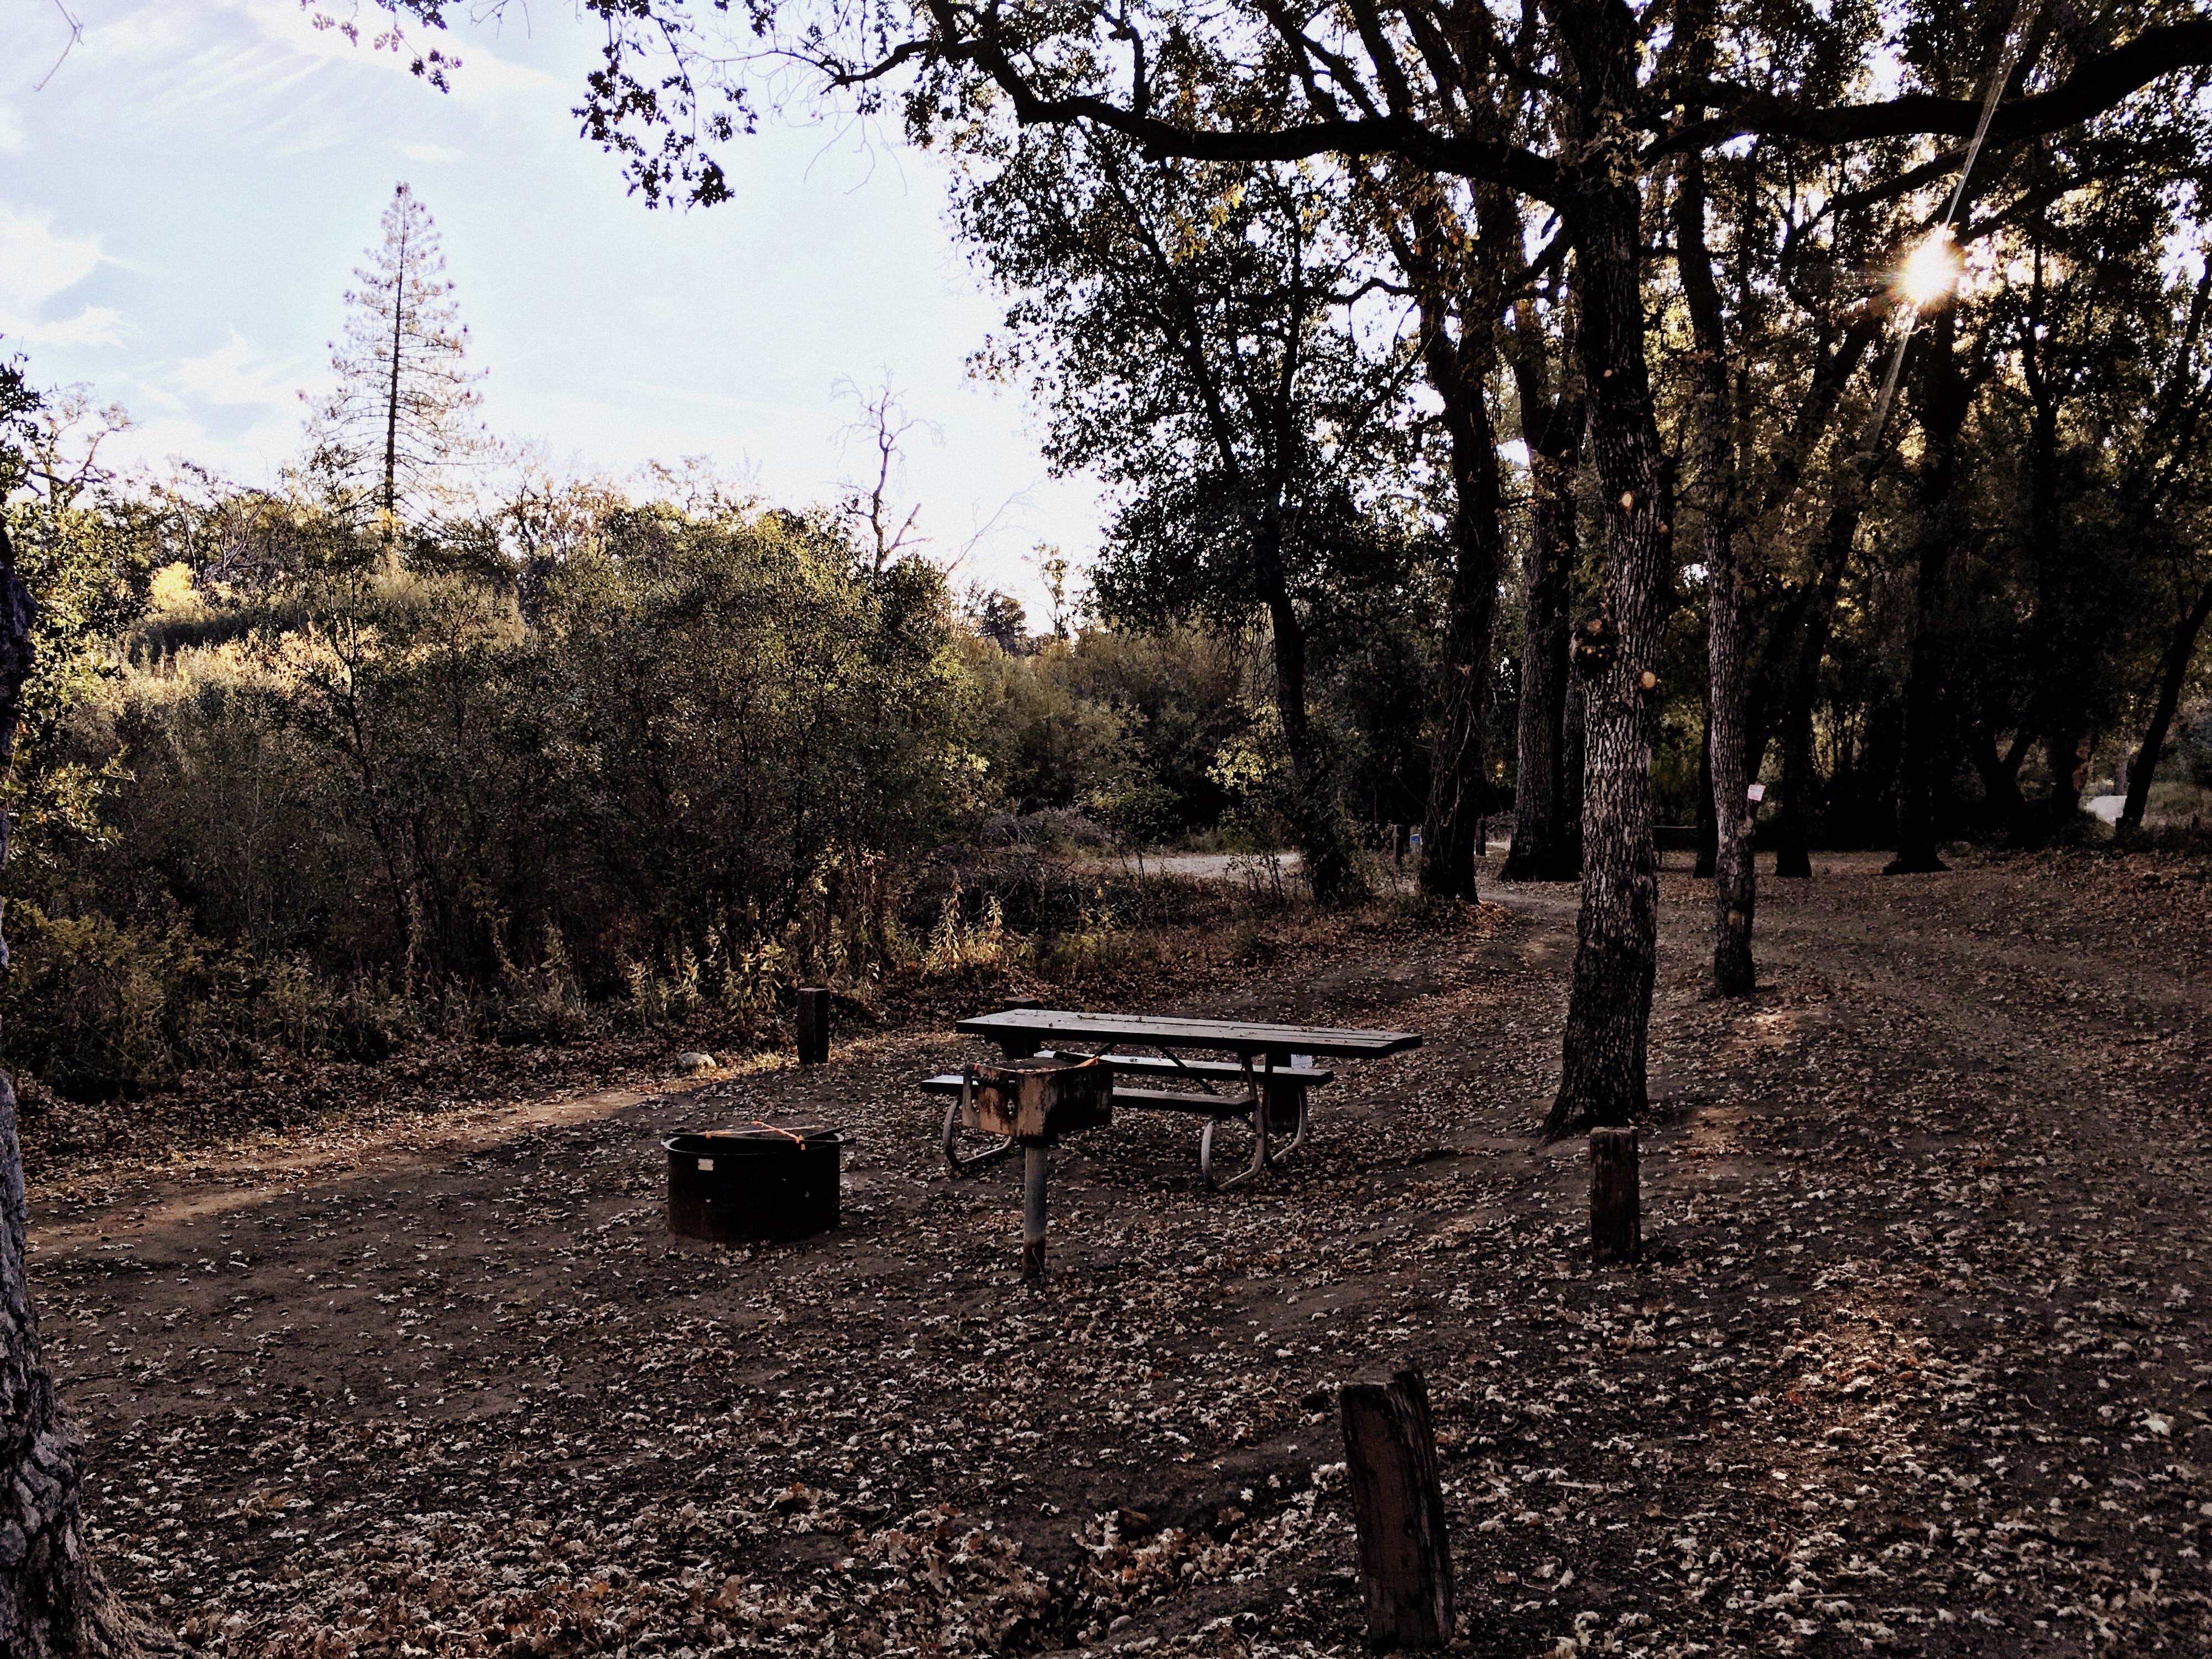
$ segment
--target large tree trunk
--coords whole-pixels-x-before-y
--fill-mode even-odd
[[[1587,695],[1583,890],[1559,1089],[1546,1125],[1554,1138],[1584,1126],[1631,1123],[1647,1105],[1647,1031],[1656,970],[1657,887],[1650,786],[1662,635],[1673,595],[1672,505],[1645,362],[1640,193],[1632,185],[1597,185],[1568,210],[1574,240],[1589,442],[1601,495],[1607,550],[1602,614],[1577,636],[1576,665]],[[1573,9],[1583,142],[1626,142],[1609,131],[1608,97],[1625,97],[1634,81],[1638,27],[1626,9],[1595,15]]]
[[[1309,886],[1316,900],[1327,903],[1340,899],[1354,884],[1350,844],[1322,757],[1315,740],[1307,708],[1306,630],[1286,592],[1279,587],[1268,599],[1278,714],[1292,775],[1291,828]]]
[[[1586,694],[1582,685],[1571,680],[1566,692],[1561,743],[1560,860],[1563,866],[1572,868],[1574,879],[1580,880],[1583,843],[1584,784],[1587,764]]]
[[[1705,566],[1705,760],[1712,823],[1712,988],[1726,999],[1751,994],[1757,978],[1752,962],[1752,915],[1759,903],[1759,875],[1752,860],[1752,817],[1745,767],[1745,693],[1750,676],[1742,575],[1736,557],[1736,415],[1728,387],[1728,333],[1705,237],[1705,156],[1693,149],[1681,163],[1681,187],[1674,194],[1674,260],[1697,347],[1690,356],[1690,449],[1696,477],[1699,552]],[[1694,0],[1680,13],[1690,66],[1700,76],[1712,70],[1712,6]]]
[[[1776,821],[1778,878],[1810,878],[1809,848],[1817,825],[1819,785],[1814,748],[1814,712],[1823,662],[1840,591],[1861,520],[1875,456],[1862,452],[1837,468],[1830,510],[1824,531],[1820,565],[1814,586],[1806,593],[1774,678],[1780,706],[1778,723],[1783,772]]]
[[[1809,878],[1812,874],[1809,851],[1819,812],[1817,799],[1820,787],[1815,757],[1812,696],[1793,696],[1780,731],[1781,795],[1773,820],[1777,878]]]
[[[1994,732],[1979,727],[1970,735],[1970,757],[1981,778],[1991,824],[2008,838],[2019,835],[2027,812],[2018,784],[2018,775],[2027,748],[2027,734],[2018,734],[2008,750],[1999,751]]]
[[[82,1479],[77,1445],[63,1417],[52,1376],[45,1366],[27,1282],[26,1197],[15,1092],[5,1073],[0,1073],[0,1653],[10,1659],[76,1659],[140,1654],[149,1636],[113,1597],[93,1559],[80,1514]],[[0,526],[0,778],[11,769],[23,685],[32,666],[31,631],[37,609],[16,572],[4,526]],[[5,869],[8,842],[6,813],[0,809],[0,872]],[[0,940],[0,970],[7,966],[4,940]]]
[[[1585,419],[1582,399],[1552,388],[1547,348],[1532,301],[1516,307],[1513,363],[1528,465],[1531,499],[1530,538],[1524,572],[1524,621],[1517,726],[1515,814],[1510,848],[1499,878],[1509,881],[1572,880],[1580,875],[1579,752],[1569,764],[1566,725],[1569,695],[1569,602],[1577,544],[1574,484]]]
[[[2042,740],[2051,779],[2051,793],[2042,810],[2045,836],[2063,836],[2073,830],[2079,814],[2093,747],[2091,734],[2081,723],[2075,709],[2056,710]]]
[[[45,1367],[27,1284],[26,1251],[27,1209],[14,1090],[0,1073],[0,1467],[6,1481],[0,1492],[0,1652],[14,1659],[89,1659],[89,1656],[129,1656],[144,1652],[143,1633],[111,1592],[93,1559],[80,1513],[82,1478],[77,1443],[63,1417],[51,1375]]]
[[[1711,755],[1713,727],[1710,696],[1705,702],[1701,728],[1695,833],[1696,842],[1693,880],[1711,880],[1715,875],[1717,855],[1718,828],[1714,809]]]
[[[1477,863],[1488,801],[1486,718],[1498,580],[1503,560],[1502,489],[1495,434],[1484,394],[1496,358],[1491,293],[1447,293],[1443,227],[1433,196],[1420,188],[1411,201],[1414,237],[1401,249],[1413,277],[1421,317],[1423,359],[1430,385],[1442,403],[1455,495],[1453,535],[1454,562],[1435,725],[1419,878],[1425,892],[1472,901],[1477,895]],[[1486,232],[1509,223],[1517,240],[1518,222],[1489,191],[1477,193]],[[1455,340],[1449,327],[1455,315],[1460,332]]]
[[[2142,742],[2129,764],[2127,790],[2118,823],[2130,830],[2140,829],[2147,806],[2149,790],[2184,688],[2199,635],[2212,619],[2212,580],[2209,580],[2194,605],[2182,620],[2169,644],[2161,664],[2159,688],[2153,712]]]
[[[1419,879],[1424,890],[1432,895],[1472,900],[1476,897],[1478,842],[1487,797],[1485,744],[1489,659],[1496,609],[1497,544],[1470,529],[1464,483],[1454,539],[1457,544],[1432,744],[1430,787],[1425,815]],[[1462,471],[1455,438],[1454,472]]]
[[[1722,304],[1706,243],[1705,166],[1701,154],[1686,158],[1677,201],[1677,264],[1696,343],[1690,366],[1693,467],[1700,514],[1700,550],[1706,574],[1708,608],[1708,738],[1705,747],[1714,843],[1713,988],[1722,996],[1747,995],[1755,988],[1755,970],[1750,945],[1757,894],[1746,765],[1747,649],[1745,599],[1736,549],[1736,449]],[[1700,33],[1691,44],[1692,61],[1709,63],[1711,12],[1697,5],[1684,20]]]
[[[1946,869],[1936,848],[1938,804],[1946,746],[1945,682],[1954,647],[1952,614],[1960,538],[1960,509],[1954,498],[1957,469],[1957,439],[1967,410],[1969,391],[1954,356],[1955,313],[1948,305],[1937,313],[1926,335],[1922,411],[1923,451],[1918,479],[1920,522],[1916,537],[1915,624],[1904,698],[1903,750],[1899,779],[1897,851],[1885,874],[1937,872]]]

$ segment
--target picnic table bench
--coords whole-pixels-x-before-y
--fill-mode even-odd
[[[1317,1059],[1377,1058],[1419,1046],[1417,1033],[1018,1006],[958,1021],[958,1031],[991,1038],[1008,1058],[1099,1059],[1115,1072],[1112,1101],[1117,1108],[1178,1112],[1206,1118],[1200,1145],[1200,1176],[1209,1188],[1248,1180],[1306,1142],[1310,1121],[1309,1091],[1333,1081],[1334,1073],[1313,1065]],[[952,1097],[945,1119],[944,1149],[948,1166],[957,1176],[1006,1156],[1017,1144],[1012,1137],[990,1137],[998,1143],[980,1152],[962,1152],[963,1103],[973,1096],[972,1069],[923,1079],[923,1091]],[[1212,1172],[1216,1134],[1222,1123],[1248,1123],[1255,1139],[1251,1163],[1237,1175],[1218,1183]],[[1229,1059],[1190,1058],[1187,1052],[1230,1055]],[[1291,1135],[1286,1146],[1273,1145],[1278,1132]],[[1152,1086],[1162,1081],[1189,1085],[1177,1089]]]

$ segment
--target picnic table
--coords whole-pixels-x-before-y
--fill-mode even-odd
[[[1406,1031],[1302,1026],[1178,1017],[1014,1006],[957,1022],[958,1031],[992,1039],[1007,1057],[1100,1058],[1115,1072],[1112,1101],[1116,1108],[1172,1111],[1205,1117],[1200,1147],[1200,1175],[1209,1188],[1249,1179],[1305,1144],[1310,1123],[1309,1092],[1334,1080],[1334,1072],[1315,1066],[1316,1060],[1378,1058],[1420,1046],[1419,1035]],[[924,1079],[924,1091],[952,1096],[945,1121],[944,1149],[949,1168],[957,1176],[1009,1154],[1016,1144],[1011,1137],[990,1137],[998,1143],[980,1152],[963,1152],[963,1101],[973,1091],[972,1071]],[[1250,1165],[1224,1182],[1213,1177],[1216,1133],[1224,1123],[1249,1123],[1255,1144]],[[1278,1132],[1291,1137],[1279,1150],[1273,1143]]]

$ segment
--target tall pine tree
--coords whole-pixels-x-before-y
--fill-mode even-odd
[[[482,372],[467,367],[468,330],[461,322],[434,222],[409,185],[402,182],[382,216],[383,241],[355,271],[356,286],[343,295],[348,312],[343,339],[331,346],[336,388],[312,422],[313,468],[350,514],[374,526],[387,561],[403,534],[431,529],[459,496],[459,474],[483,449],[482,427],[474,419]]]

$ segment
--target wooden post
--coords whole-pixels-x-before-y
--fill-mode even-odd
[[[1454,1629],[1454,1583],[1434,1439],[1424,1382],[1419,1370],[1397,1370],[1389,1384],[1350,1384],[1340,1391],[1340,1406],[1367,1613],[1369,1645],[1376,1651],[1441,1648],[1449,1641]]]
[[[829,1051],[830,991],[825,988],[800,988],[797,993],[797,1035],[799,1063],[805,1067],[826,1063]]]
[[[1634,1261],[1641,1253],[1638,1134],[1634,1127],[1603,1127],[1594,1130],[1590,1138],[1591,1186],[1591,1236],[1594,1257],[1599,1261]]]

